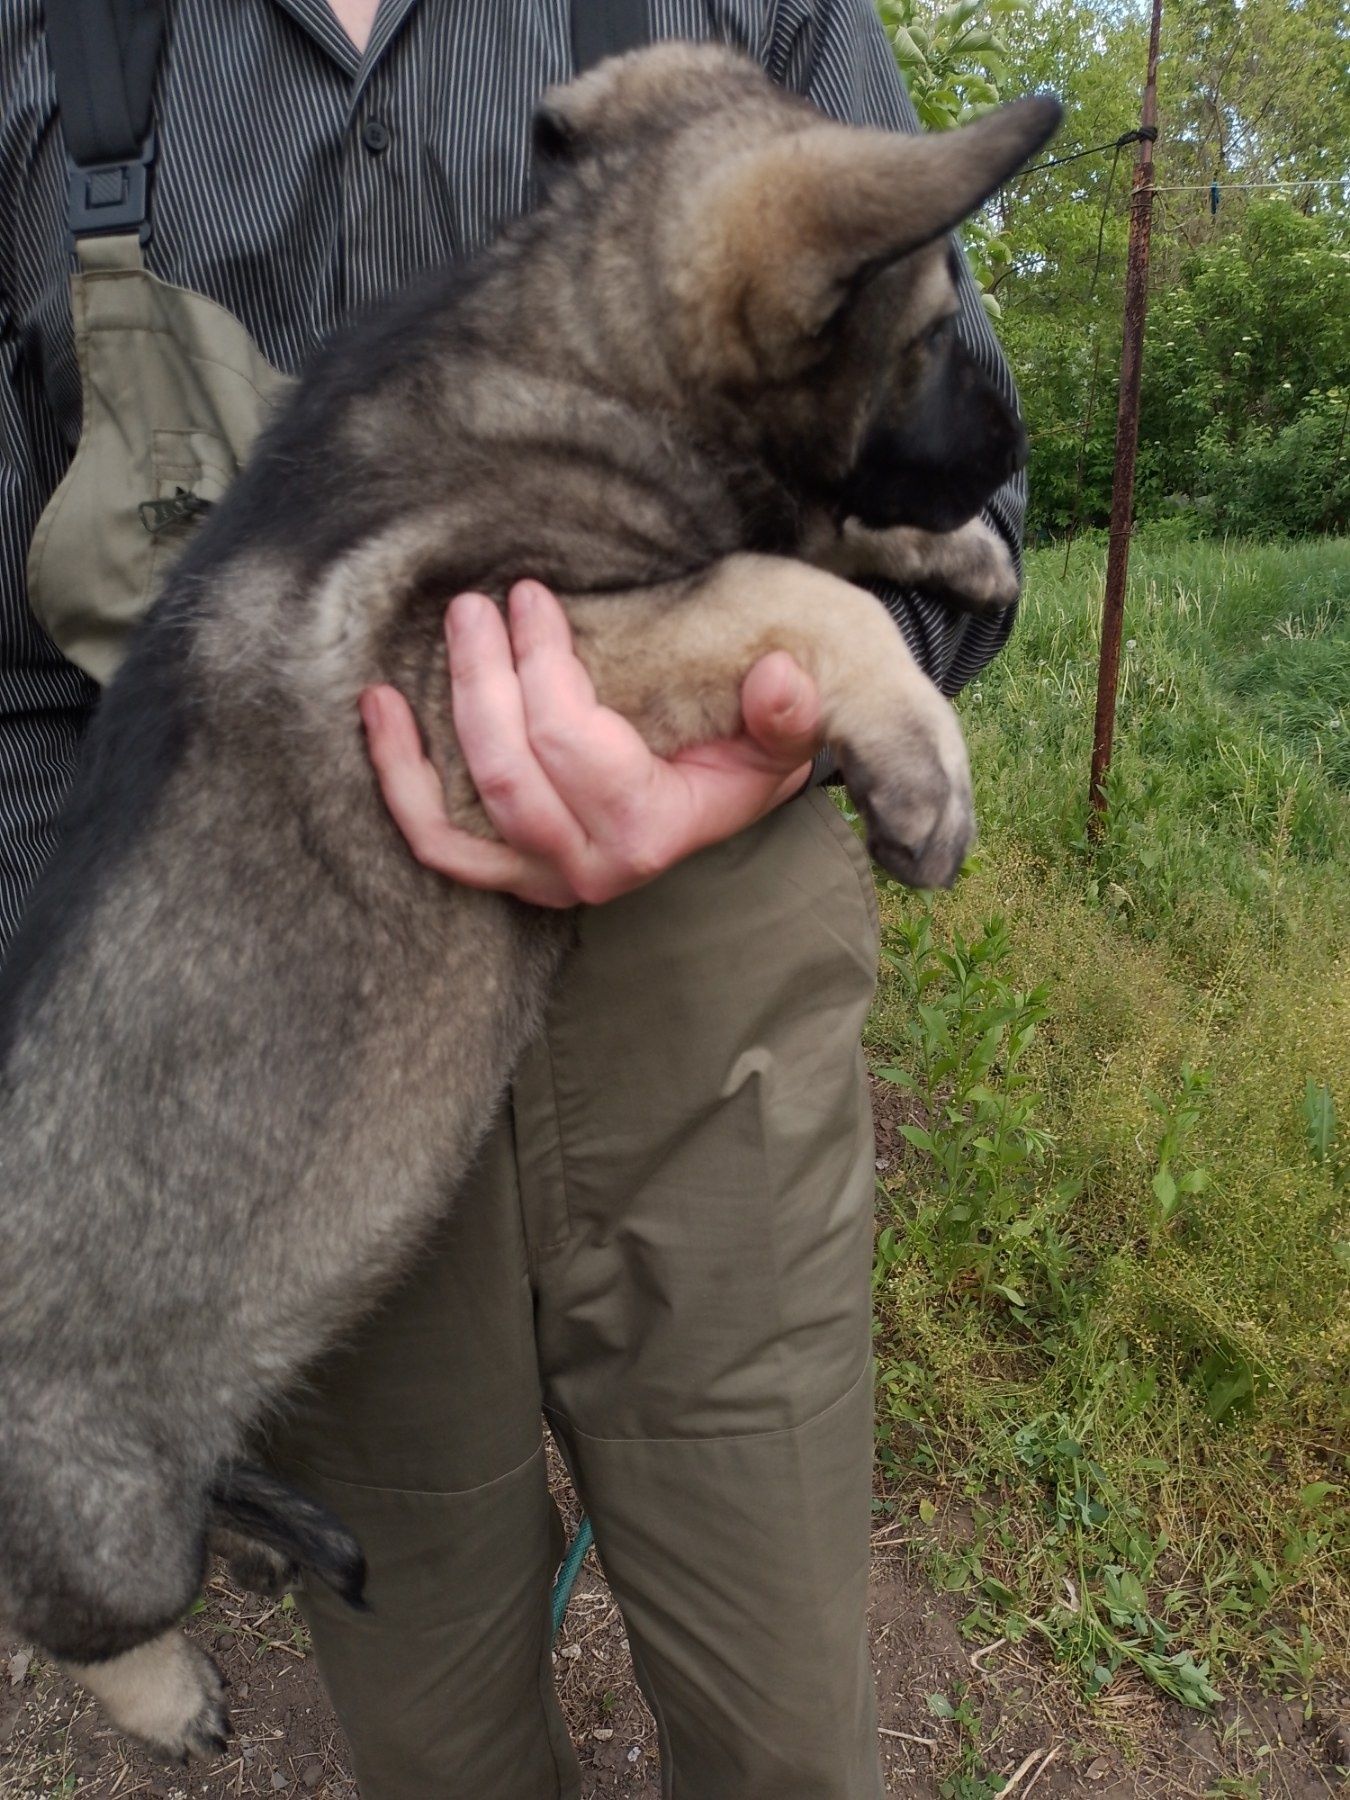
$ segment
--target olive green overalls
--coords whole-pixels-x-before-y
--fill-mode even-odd
[[[686,1800],[874,1800],[882,1791],[866,1630],[872,1423],[868,1310],[874,1151],[859,1037],[873,989],[878,926],[869,863],[836,808],[817,790],[629,897],[586,913],[543,1037],[529,1050],[471,1181],[402,1287],[318,1372],[274,1446],[275,1460],[354,1528],[370,1558],[369,1615],[358,1616],[321,1591],[304,1596],[322,1670],[351,1744],[364,1800],[548,1800],[587,1792],[552,1689],[547,1595],[563,1542],[547,1487],[541,1413],[565,1451],[628,1629],[639,1677],[661,1730],[664,1793]],[[77,455],[36,529],[29,567],[33,605],[65,653],[103,682],[202,506],[224,494],[284,381],[224,309],[145,270],[124,163],[72,176],[78,265],[71,290],[85,417]]]

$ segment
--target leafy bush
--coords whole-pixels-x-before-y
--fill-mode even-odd
[[[1240,534],[1266,537],[1341,532],[1350,527],[1350,390],[1333,389],[1308,395],[1303,411],[1289,423],[1276,429],[1259,423],[1235,435],[1218,423],[1208,425],[1197,447],[1195,485],[1202,498],[1198,511],[1200,522]]]
[[[1340,221],[1298,213],[1284,200],[1251,203],[1238,227],[1188,256],[1174,285],[1155,291],[1146,331],[1136,511],[1144,520],[1184,515],[1188,529],[1268,537],[1344,531],[1350,516],[1350,244]],[[1001,331],[1021,388],[1032,439],[1032,535],[1063,532],[1073,524],[1102,525],[1109,517],[1120,331],[1115,321],[1067,326],[1042,306],[1010,304]],[[1082,429],[1096,362],[1096,400],[1085,444]]]

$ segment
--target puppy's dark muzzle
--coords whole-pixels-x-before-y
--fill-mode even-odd
[[[995,492],[1027,464],[1029,445],[1026,430],[1013,408],[960,342],[955,340],[941,364],[933,368],[919,391],[908,396],[874,427],[845,486],[841,511],[873,530],[908,524],[939,533],[954,530],[976,515]]]

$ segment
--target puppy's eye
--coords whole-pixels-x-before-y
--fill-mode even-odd
[[[931,347],[940,347],[950,336],[954,327],[952,316],[946,316],[933,322],[922,335],[920,342]]]

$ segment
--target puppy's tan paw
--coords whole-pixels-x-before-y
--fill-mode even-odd
[[[172,1677],[153,1690],[146,1690],[117,1721],[125,1731],[139,1738],[159,1759],[183,1764],[215,1758],[226,1751],[230,1729],[223,1679],[212,1658],[184,1638]]]
[[[170,1631],[123,1654],[92,1665],[69,1665],[71,1671],[97,1698],[114,1724],[162,1759],[181,1763],[216,1756],[226,1748],[230,1725],[224,1699],[224,1683],[214,1661],[178,1631]]]
[[[223,1753],[227,1748],[230,1731],[230,1721],[225,1702],[225,1684],[215,1664],[205,1653],[197,1651],[200,1662],[200,1690],[196,1705],[177,1725],[161,1744],[151,1746],[168,1758],[182,1762],[211,1759]]]
[[[1020,593],[1020,579],[1012,553],[1003,537],[978,517],[947,536],[939,583],[962,603],[981,610],[1003,610],[1016,602]]]
[[[861,734],[840,746],[840,761],[846,784],[866,820],[868,852],[880,866],[907,886],[926,889],[951,887],[975,839],[975,821],[968,761],[961,731],[951,706],[932,688],[886,735]]]

